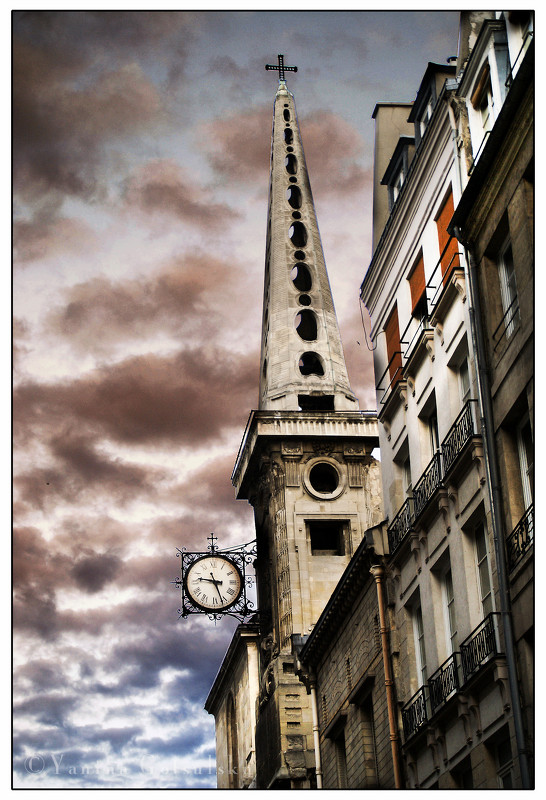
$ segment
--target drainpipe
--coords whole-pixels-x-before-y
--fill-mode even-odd
[[[478,390],[488,490],[491,508],[492,526],[499,581],[499,589],[502,621],[504,635],[509,685],[522,785],[522,789],[530,789],[531,785],[518,683],[516,654],[513,630],[504,543],[504,529],[502,513],[502,502],[494,432],[493,411],[488,372],[486,366],[485,338],[481,322],[480,300],[478,291],[477,266],[472,243],[463,241],[462,234],[459,228],[454,228],[452,232],[465,249],[465,258],[468,265],[469,309],[472,337],[475,351],[478,382]]]
[[[398,746],[399,741],[398,728],[396,722],[395,712],[394,685],[389,655],[388,636],[389,629],[386,625],[384,608],[383,589],[384,568],[380,565],[373,565],[370,570],[376,582],[380,625],[385,682],[391,746],[395,784],[395,788],[399,789],[403,788]]]
[[[319,731],[318,714],[316,690],[316,679],[311,676],[310,689],[313,728],[313,735],[315,758],[315,771],[316,775],[317,789],[322,789],[322,776]]]

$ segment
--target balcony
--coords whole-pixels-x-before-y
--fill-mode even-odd
[[[506,544],[508,567],[511,572],[532,546],[534,535],[534,510],[532,504],[527,510],[511,534],[507,537]]]
[[[470,400],[465,405],[446,436],[442,442],[441,448],[443,461],[443,477],[446,477],[465,449],[467,445],[476,434],[476,426],[473,416],[473,407],[476,401]]]
[[[433,714],[447,702],[459,689],[459,684],[457,660],[458,653],[453,653],[430,678],[428,684],[429,688],[431,712]]]
[[[402,719],[405,742],[422,730],[427,723],[437,717],[450,699],[461,693],[465,694],[467,682],[475,676],[496,656],[502,655],[498,643],[497,620],[501,615],[495,612],[486,617],[463,642],[460,647],[460,652],[454,652],[436,671],[402,708]],[[481,676],[482,681],[490,680],[486,669]]]
[[[391,554],[396,550],[411,530],[413,518],[413,512],[412,510],[413,502],[410,497],[403,505],[393,520],[387,531],[389,550]]]
[[[414,519],[420,517],[426,507],[436,492],[442,486],[442,473],[440,452],[438,450],[433,457],[413,490],[414,514]]]
[[[494,656],[500,654],[497,641],[496,620],[500,615],[492,611],[480,624],[464,641],[460,646],[461,661],[463,676],[463,685],[486,663]]]
[[[422,686],[410,700],[402,709],[402,721],[405,741],[415,734],[428,720],[426,705],[426,696],[425,694],[426,686]]]

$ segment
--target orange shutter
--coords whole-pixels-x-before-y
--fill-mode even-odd
[[[448,270],[459,266],[458,249],[458,244],[456,239],[450,237],[447,231],[447,227],[454,213],[454,208],[452,192],[450,192],[436,220],[438,231],[438,236],[441,255],[449,240],[449,245],[442,257],[441,262],[441,270],[445,285]]]
[[[413,314],[417,306],[425,293],[426,289],[424,267],[424,262],[422,254],[419,259],[408,278],[411,294],[412,314]]]
[[[391,382],[395,379],[400,380],[402,376],[402,364],[400,348],[400,339],[397,307],[396,304],[385,326],[385,330],[387,347],[387,353],[389,365],[389,373]]]

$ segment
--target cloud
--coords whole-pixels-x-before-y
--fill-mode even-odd
[[[309,172],[312,177],[313,187],[324,197],[329,195],[342,196],[352,195],[371,185],[372,174],[370,169],[365,169],[359,161],[364,152],[364,142],[360,133],[349,123],[340,116],[329,111],[319,110],[298,119]],[[268,106],[215,120],[201,126],[203,144],[212,167],[223,177],[232,181],[255,183],[261,186],[266,185],[269,165],[271,118],[272,108]]]
[[[180,340],[199,342],[224,339],[228,335],[241,293],[246,291],[247,275],[238,265],[205,252],[194,251],[189,254],[175,258],[152,276],[118,281],[102,276],[71,286],[65,291],[63,304],[54,308],[49,312],[45,326],[46,332],[65,340],[75,352],[88,354],[92,352],[100,354],[111,353],[117,344],[129,341],[142,341],[143,336],[168,333]]]
[[[253,406],[256,389],[257,354],[242,356],[215,345],[209,347],[204,343],[202,348],[187,352],[183,351],[165,357],[153,355],[131,357],[110,366],[100,367],[79,379],[46,385],[29,379],[15,390],[14,401],[16,438],[23,443],[36,435],[41,439],[45,436],[55,445],[56,437],[72,425],[87,434],[124,444],[160,445],[170,448],[216,441],[228,427],[244,424],[248,409]],[[83,448],[78,466],[80,470],[112,469],[112,464],[93,463],[93,453]],[[66,461],[71,455],[57,443],[57,454]],[[120,478],[120,486],[124,476],[114,467]]]
[[[248,183],[259,186],[261,191],[267,184],[270,147],[271,116],[272,110],[270,105],[248,110],[241,109],[236,115],[219,117],[211,122],[203,123],[198,130],[200,145],[206,152],[212,167],[220,176],[230,181]]]
[[[186,175],[176,162],[169,160],[157,160],[143,166],[128,180],[124,200],[130,207],[134,206],[147,213],[173,217],[177,220],[194,224],[205,231],[224,227],[242,215],[225,204],[214,203],[211,194],[199,187],[197,180]]]

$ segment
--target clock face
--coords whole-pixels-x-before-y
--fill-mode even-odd
[[[243,586],[241,574],[235,564],[226,557],[216,554],[212,554],[196,559],[187,570],[185,578],[185,584],[186,592],[195,605],[205,610],[224,610],[233,605],[239,599]]]

